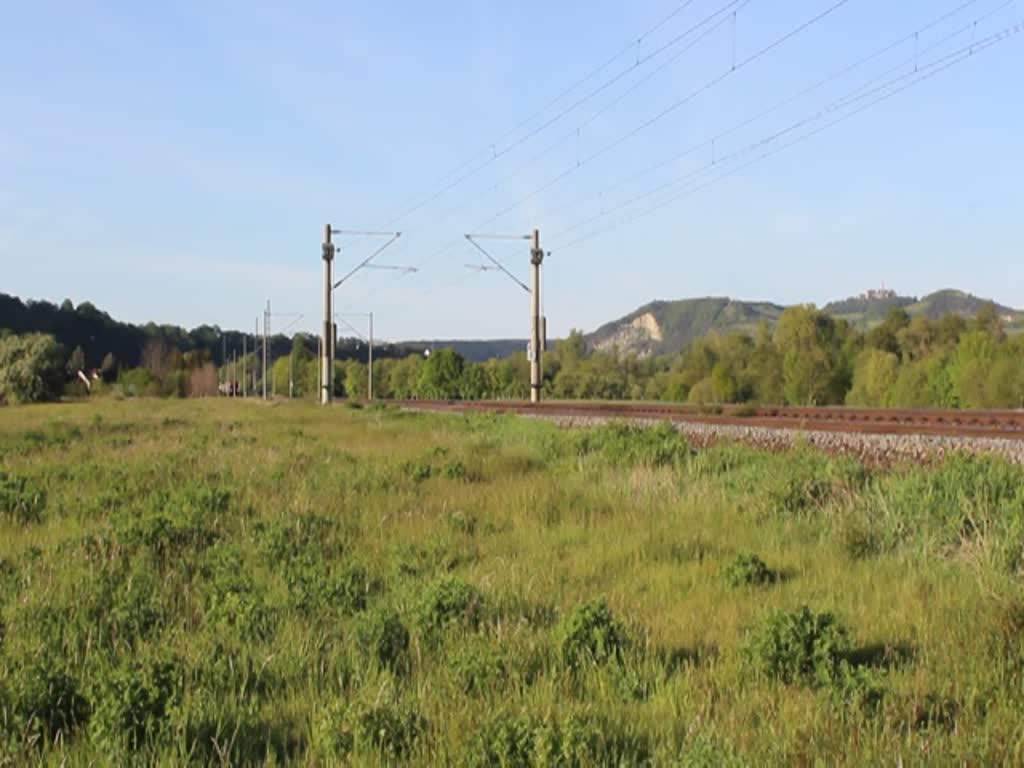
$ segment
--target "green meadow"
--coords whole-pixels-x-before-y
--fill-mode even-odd
[[[775,455],[728,443],[696,452],[671,428],[640,430],[617,425],[577,431],[516,417],[413,414],[392,409],[207,401],[109,400],[0,409],[0,765],[284,765],[623,766],[1023,764],[1024,756],[1024,470],[995,459],[953,459],[928,467],[870,468],[803,449]]]

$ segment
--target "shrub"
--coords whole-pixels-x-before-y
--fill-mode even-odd
[[[317,614],[327,611],[336,611],[346,615],[365,610],[372,581],[365,569],[358,565],[349,564],[336,571],[320,557],[306,555],[298,558],[286,567],[286,580],[295,605],[301,611],[307,614]]]
[[[90,710],[89,702],[82,693],[80,683],[71,673],[62,657],[54,652],[33,659],[18,668],[13,678],[10,696],[14,718],[33,740],[51,741],[58,736],[68,739],[77,727],[85,723],[88,718]]]
[[[369,748],[382,757],[392,760],[405,758],[411,753],[415,744],[425,730],[426,722],[415,707],[406,703],[394,704],[385,703],[356,709],[354,716],[355,748]]]
[[[418,624],[424,635],[430,636],[454,624],[474,628],[478,625],[483,601],[482,596],[475,587],[453,576],[445,576],[435,581],[426,588],[421,599],[418,614]]]
[[[432,465],[428,462],[423,461],[417,462],[410,461],[402,464],[401,469],[402,473],[411,481],[415,483],[420,483],[430,478],[434,471]]]
[[[28,478],[15,475],[8,474],[0,470],[0,518],[23,525],[41,521],[46,505],[46,493]]]
[[[492,690],[504,680],[506,675],[505,663],[501,655],[487,647],[464,644],[454,649],[448,658],[448,665],[454,679],[460,690],[465,694],[474,695],[482,694]]]
[[[530,768],[534,766],[564,766],[574,768],[593,765],[612,766],[649,765],[652,758],[652,741],[646,734],[634,732],[621,723],[586,713],[574,713],[562,718],[551,716],[541,718],[503,713],[494,717],[480,729],[470,746],[464,761],[467,766],[507,766],[517,768]]]
[[[29,334],[22,336],[11,336],[0,338],[0,402],[11,404],[40,402],[58,399],[61,393],[64,377],[63,357],[60,347],[52,336],[41,334]]]
[[[737,556],[731,564],[725,569],[725,576],[730,585],[734,587],[753,585],[762,585],[774,582],[778,575],[771,570],[758,555],[750,553],[745,553]]]
[[[408,661],[409,632],[396,613],[384,611],[374,611],[364,615],[356,627],[355,635],[359,649],[365,657],[382,668],[394,671],[400,671],[407,667]]]
[[[458,460],[453,460],[442,466],[441,473],[442,477],[451,480],[463,480],[467,479],[468,473],[464,463]]]
[[[160,383],[145,368],[137,368],[121,372],[118,381],[118,386],[122,395],[128,397],[160,396],[161,392]]]
[[[93,712],[90,724],[91,735],[97,743],[115,750],[125,748],[136,750],[157,735],[166,723],[166,716],[177,694],[181,674],[177,662],[168,657],[152,660],[129,659],[100,673],[93,687]]]
[[[769,617],[748,639],[747,658],[760,673],[788,684],[828,685],[836,680],[846,657],[852,649],[850,633],[831,613],[815,613],[805,606],[791,612],[778,612]]]
[[[863,465],[853,459],[831,459],[812,454],[793,454],[792,461],[786,462],[786,467],[768,487],[768,498],[775,512],[787,516],[805,516],[820,509],[835,499],[851,495],[865,486],[868,477]]]
[[[219,546],[209,552],[202,567],[202,599],[205,622],[222,632],[226,630],[230,633],[246,639],[262,639],[271,636],[274,628],[274,615],[266,604],[263,590],[258,587],[246,568],[240,550],[234,546]]]
[[[387,701],[370,704],[357,702],[347,707],[339,703],[325,709],[313,725],[312,746],[316,756],[330,763],[348,756],[354,752],[363,756],[373,755],[387,764],[408,760],[417,742],[426,730],[426,722],[415,706],[406,702]]]
[[[577,608],[563,621],[558,631],[561,662],[574,671],[588,663],[600,664],[612,661],[616,662],[621,661],[622,654],[627,645],[627,637],[624,628],[613,616],[604,598],[600,598]]]
[[[654,427],[642,427],[616,422],[611,423],[583,432],[578,443],[579,456],[596,455],[611,465],[641,465],[656,467],[679,465],[690,456],[690,448],[685,439],[671,423],[663,422]]]

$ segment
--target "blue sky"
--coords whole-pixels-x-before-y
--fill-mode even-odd
[[[545,306],[553,336],[576,326],[589,330],[648,301],[706,295],[821,304],[883,283],[913,296],[952,286],[1024,307],[1024,146],[1024,33],[960,61],[954,53],[1024,20],[1024,2],[945,0],[853,0],[746,66],[750,56],[833,5],[836,0],[661,0],[380,2],[366,3],[6,3],[0,28],[0,291],[31,298],[89,300],[124,320],[250,328],[268,298],[276,311],[305,314],[296,328],[315,329],[322,310],[320,243],[323,226],[400,229],[404,235],[379,263],[421,267],[415,275],[362,271],[338,291],[337,302],[346,312],[375,311],[378,335],[389,338],[526,336],[529,297],[504,276],[464,268],[482,259],[460,237],[467,231],[526,232],[536,226],[553,254],[544,266]],[[739,166],[852,110],[926,73],[943,61],[956,65],[747,168]],[[707,146],[705,142],[897,41],[893,49]],[[528,260],[525,244],[498,241],[486,245],[525,280]],[[342,237],[338,270],[360,261],[377,241]],[[395,216],[438,193],[453,169],[468,161],[473,174],[406,217]],[[675,179],[685,179],[667,190],[694,193],[669,203],[667,191],[600,215]],[[555,97],[628,46],[630,50],[545,111]],[[686,103],[619,144],[619,139],[692,93]],[[618,222],[622,225],[566,249],[573,238]],[[671,41],[710,16],[704,36]],[[676,15],[643,40],[638,36],[681,7]],[[663,162],[691,147],[700,148],[676,162]],[[957,7],[947,21],[913,35]],[[508,130],[540,110],[517,134]],[[806,120],[774,142],[759,143]],[[624,184],[641,168],[658,169]]]

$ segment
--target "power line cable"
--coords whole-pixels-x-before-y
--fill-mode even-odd
[[[848,4],[852,0],[840,0],[789,31],[725,71],[671,104],[655,115],[620,136],[511,204],[499,211],[477,227],[486,227],[531,199],[559,183],[582,167],[603,156],[679,109],[683,106],[770,53]],[[459,241],[453,241],[432,253],[428,258],[434,258],[454,246]]]
[[[732,12],[705,30],[700,35],[614,98],[595,112],[574,128],[561,136],[542,150],[516,166],[515,170],[498,180],[485,191],[495,191],[513,179],[522,174],[525,170],[574,138],[579,138],[581,131],[619,104],[626,98],[674,63],[714,33],[735,19],[737,13],[753,0],[743,0]],[[479,193],[466,199],[460,204],[441,215],[436,221],[444,221],[479,200]],[[652,57],[661,52],[664,48],[654,53]],[[720,10],[714,16],[724,12]],[[646,58],[638,64],[646,62]]]
[[[899,80],[904,80],[907,76],[895,79],[866,95],[890,89],[855,109],[840,116],[833,120],[766,152],[695,187],[676,193],[652,206],[601,229],[591,232],[558,248],[559,253],[641,218],[648,216],[683,198],[691,196],[756,164],[806,141],[823,132],[927,80],[1024,31],[1024,20],[995,34],[971,44],[918,69],[912,80],[896,88],[891,87]]]
[[[490,156],[475,167],[455,177],[433,193],[388,221],[388,227],[420,210],[483,170],[556,123],[568,114],[602,93],[646,63],[686,38],[696,30],[707,24],[716,17],[742,3],[744,5],[751,0],[731,0],[727,4],[657,50],[593,89],[570,105],[564,108],[546,121],[528,132],[500,150],[494,148]]]
[[[936,27],[980,1],[968,0],[925,25],[872,53],[844,67],[825,78],[792,94],[712,137],[656,162],[601,190],[595,194],[586,196],[548,210],[551,214],[570,209],[591,198],[600,198],[652,173],[706,148],[714,148],[718,142],[759,121],[810,94],[840,79],[848,74],[881,57]],[[986,18],[1012,4],[1016,0],[1009,0],[980,19]],[[949,40],[948,35],[941,43]]]
[[[714,167],[734,161],[767,144],[776,142],[780,138],[847,106],[855,102],[871,96],[913,75],[921,69],[917,58],[940,47],[950,40],[970,30],[978,23],[990,17],[1016,0],[1009,0],[1000,6],[948,35],[925,49],[916,51],[914,56],[859,85],[851,91],[811,115],[792,124],[784,129],[721,158],[713,158],[711,162],[680,177],[672,179],[601,212],[567,227],[551,237],[556,241],[567,234],[608,215],[616,212],[674,186],[689,180]],[[915,63],[915,69],[875,88],[871,87],[909,64]],[[937,66],[958,53],[954,52],[929,64],[926,68]]]
[[[673,102],[666,108],[637,126],[609,142],[581,161],[555,176],[510,205],[502,209],[478,226],[485,226],[492,224],[503,216],[552,187],[583,167],[604,156],[616,148],[661,120],[666,118],[700,95],[709,91],[735,74],[751,66],[752,64],[812,27],[850,2],[852,0],[839,0],[818,13],[749,56],[736,63],[732,68],[708,81],[689,93]],[[442,253],[446,248],[434,253]]]
[[[459,173],[477,158],[485,154],[493,154],[495,146],[531,123],[576,90],[594,78],[624,56],[631,52],[648,37],[658,31],[691,6],[696,0],[685,0],[674,9],[602,63],[574,82],[537,110],[498,137],[495,141],[478,151],[445,174],[436,184],[443,185],[453,176]],[[410,202],[402,205],[403,209],[414,203]],[[400,219],[400,215],[392,218],[392,222]]]

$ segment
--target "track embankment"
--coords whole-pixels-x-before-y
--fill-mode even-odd
[[[800,444],[833,453],[854,456],[866,462],[888,464],[901,461],[930,462],[954,453],[997,454],[1015,463],[1024,464],[1024,411],[897,410],[831,407],[825,408],[787,407],[754,408],[728,407],[711,410],[685,406],[606,403],[549,402],[535,405],[521,402],[434,401],[395,401],[398,406],[411,409],[459,413],[510,413],[549,420],[564,426],[579,427],[591,426],[616,419],[646,426],[669,421],[696,446],[705,446],[721,440],[733,440],[770,450],[783,450]]]

